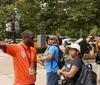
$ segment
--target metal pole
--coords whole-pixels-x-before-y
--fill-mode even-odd
[[[80,38],[82,38],[82,27],[80,30]]]
[[[12,25],[13,37],[13,43],[16,43],[16,39],[14,38],[16,38],[15,25],[15,11],[13,9],[12,20]],[[12,4],[14,7],[15,3],[15,0],[12,0]]]

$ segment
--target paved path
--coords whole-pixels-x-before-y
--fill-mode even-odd
[[[12,57],[8,55],[7,55],[0,51],[0,85],[13,85],[14,78],[14,74],[12,73],[14,73],[13,68],[13,64]],[[44,67],[39,64],[38,65],[37,78],[36,85],[45,85],[45,80],[46,82],[45,78],[47,76],[45,75],[45,71]]]

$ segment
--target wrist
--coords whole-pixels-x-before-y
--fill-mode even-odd
[[[44,61],[48,60],[46,59],[48,58],[44,56]]]
[[[62,75],[64,75],[64,72],[62,72]]]

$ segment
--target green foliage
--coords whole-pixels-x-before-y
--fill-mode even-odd
[[[99,26],[97,21],[96,20],[97,13],[95,13],[99,10],[98,9],[96,4],[99,2],[100,3],[98,0],[94,1],[95,0],[57,0],[51,1],[53,0],[45,1],[44,0],[40,2],[43,4],[46,4],[42,10],[41,16],[40,19],[41,19],[40,24],[42,30],[43,28],[42,32],[47,31],[44,33],[48,33],[51,34],[49,33],[55,34],[55,32],[63,35],[67,33],[63,32],[65,33],[58,33],[59,32],[58,28],[61,28],[66,30],[68,34],[66,34],[73,37],[75,36],[75,37],[79,36],[79,30],[82,29],[83,29],[82,35],[85,36],[88,34],[91,29],[93,29],[93,27],[94,25]],[[74,34],[76,35],[72,35],[73,34]]]
[[[39,16],[38,18],[39,14],[40,8],[38,4],[35,0],[20,0],[16,2],[16,7],[21,14],[22,16],[21,15],[22,22],[22,24],[23,22],[22,27],[31,28],[33,28],[34,31],[37,31],[36,25],[37,26],[39,22]]]
[[[18,30],[17,34],[26,29],[30,29],[34,31],[37,34],[49,34],[66,35],[71,37],[75,37],[77,38],[81,37],[79,35],[81,34],[83,38],[84,37],[86,36],[90,33],[91,33],[95,35],[100,34],[99,28],[100,28],[100,8],[100,0],[15,0],[15,4],[13,7],[11,0],[2,0],[3,4],[0,5],[0,33],[1,31],[0,39],[2,39],[2,40],[7,37],[11,37],[12,35],[12,33],[9,35],[6,34],[10,34],[5,31],[6,27],[5,24],[10,21],[12,21],[12,13],[14,12],[14,8],[17,8],[16,12],[17,11],[21,14],[21,18],[22,24],[20,27],[19,32]],[[82,32],[80,33],[80,30],[82,30]],[[97,29],[95,28],[96,26],[97,28]]]
[[[60,29],[56,30],[56,35],[61,35],[62,36],[66,35],[66,29],[62,29],[58,28]]]
[[[93,36],[97,35],[98,28],[95,26],[94,27],[90,32],[90,34],[94,35]]]

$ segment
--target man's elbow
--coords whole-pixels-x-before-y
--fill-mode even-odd
[[[74,74],[69,73],[68,78],[73,78],[74,76]]]
[[[51,60],[52,58],[51,57],[47,57],[46,61],[47,60]]]

